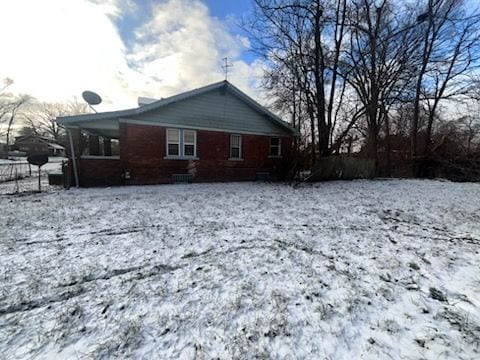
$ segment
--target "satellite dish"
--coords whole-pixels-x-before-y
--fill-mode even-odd
[[[102,101],[101,97],[96,93],[92,91],[84,91],[82,94],[83,99],[90,105],[97,105],[101,103]]]

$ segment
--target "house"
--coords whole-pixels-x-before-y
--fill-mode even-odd
[[[31,134],[33,135],[27,135],[19,136],[15,137],[15,142],[11,149],[16,150],[30,155],[43,154],[47,154],[51,156],[65,156],[65,149],[62,145],[55,143],[55,141],[49,138],[37,135]]]
[[[134,184],[149,184],[183,182],[233,181],[254,180],[260,178],[278,178],[287,168],[295,132],[293,128],[227,81],[223,81],[156,101],[145,101],[137,108],[119,111],[63,117],[58,118],[57,122],[69,129],[76,162],[76,170],[80,186],[92,186]]]

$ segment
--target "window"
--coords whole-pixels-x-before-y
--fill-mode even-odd
[[[196,132],[191,130],[183,130],[183,142],[184,156],[192,156],[192,157],[196,156],[195,149],[196,151]]]
[[[277,137],[273,137],[271,138],[270,139],[270,156],[274,156],[273,157],[277,156],[281,156],[281,139]]]
[[[120,152],[119,147],[120,147],[119,140],[103,136],[89,134],[86,138],[85,146],[82,151],[81,155],[91,159],[95,158],[101,158],[108,157],[117,158],[120,156]]]
[[[167,129],[167,157],[188,158],[193,158],[197,156],[196,149],[196,131],[192,130],[174,129]]]
[[[180,156],[180,130],[176,129],[167,129],[167,156]]]
[[[241,135],[232,135],[234,134],[230,135],[230,158],[233,159],[241,159],[242,154],[241,149]]]

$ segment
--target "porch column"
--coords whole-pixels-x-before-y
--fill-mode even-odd
[[[68,171],[66,175],[65,185],[67,188],[73,185],[79,186],[79,179],[80,163],[79,159],[82,153],[83,148],[81,143],[83,143],[81,129],[77,128],[68,128],[69,140],[69,145],[66,149],[66,154],[68,158],[70,158],[69,165],[64,169]],[[74,154],[72,154],[72,146],[73,148]],[[62,167],[62,171],[64,170]]]
[[[76,157],[80,157],[82,150],[81,142],[82,142],[81,138],[82,138],[81,130],[77,128],[70,128],[68,129],[71,134],[73,142],[74,149]],[[72,157],[70,145],[69,147],[68,145],[65,150],[68,157]]]

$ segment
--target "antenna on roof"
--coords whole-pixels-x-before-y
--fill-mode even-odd
[[[223,63],[222,68],[224,72],[225,76],[225,80],[227,80],[228,76],[228,68],[235,66],[231,63],[228,63],[228,58],[226,57],[222,59],[224,61],[224,65]]]
[[[93,105],[97,105],[101,103],[102,101],[101,97],[96,93],[92,91],[87,91],[89,90],[82,92],[82,96],[85,101],[94,112],[97,113],[97,111],[91,106]]]

